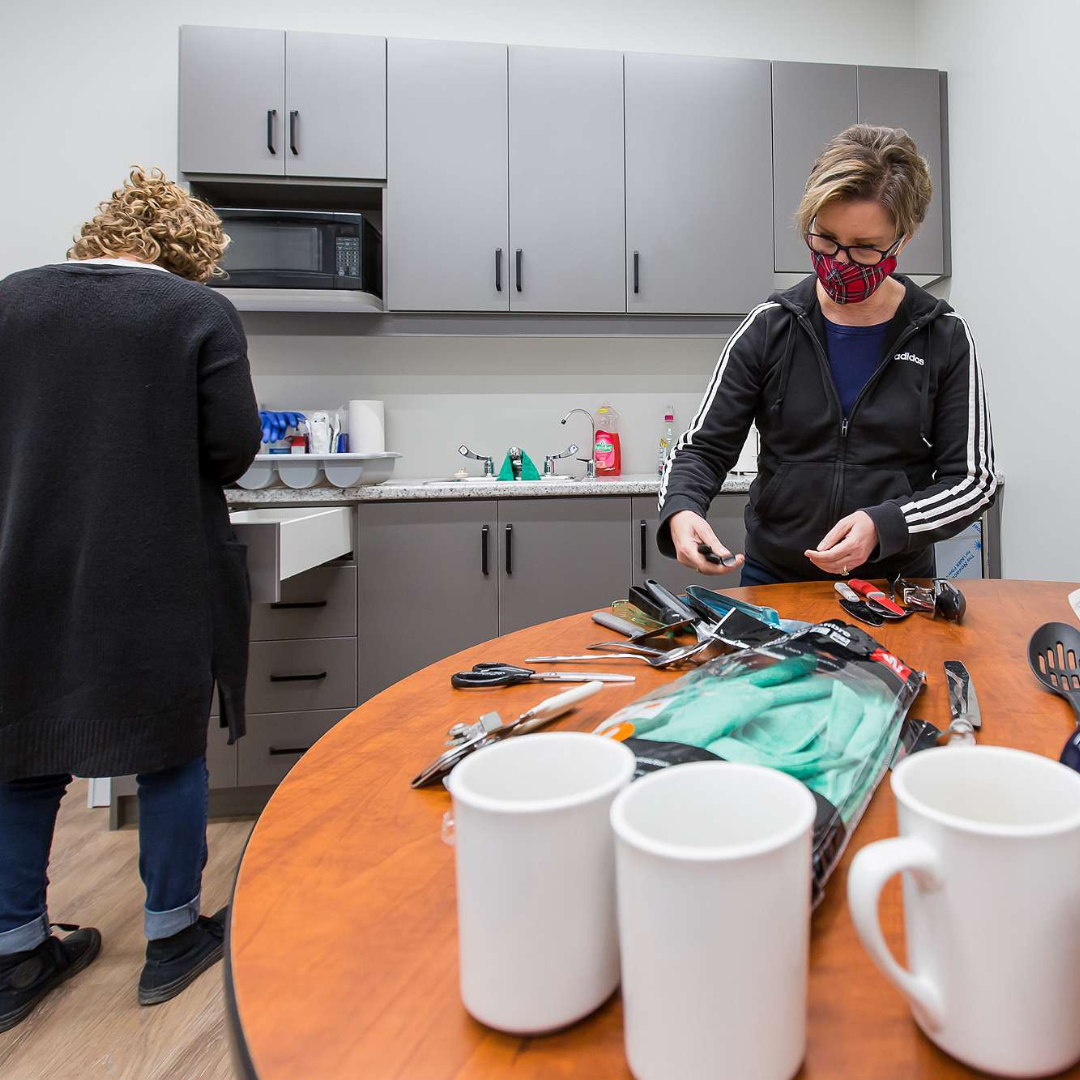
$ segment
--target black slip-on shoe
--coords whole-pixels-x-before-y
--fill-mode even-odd
[[[51,936],[31,950],[0,957],[0,1033],[9,1030],[24,1021],[49,992],[87,967],[99,954],[102,939],[98,930],[91,928],[82,929],[71,924],[52,924],[60,929],[73,931],[63,938]]]
[[[145,1006],[163,1003],[177,996],[202,973],[222,959],[224,951],[225,921],[228,910],[226,906],[210,917],[199,916],[196,922],[184,930],[167,938],[148,941],[146,952],[146,961],[139,980],[138,993],[139,1004]]]

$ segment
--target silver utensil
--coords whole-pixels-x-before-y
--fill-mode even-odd
[[[666,668],[694,656],[712,645],[710,640],[654,654],[649,650],[617,652],[604,652],[603,660],[624,659],[633,659],[642,661],[655,668]],[[526,658],[526,663],[569,663],[586,662],[595,663],[598,658],[594,653],[575,655],[544,656]]]
[[[950,708],[952,719],[947,732],[949,745],[975,745],[975,731],[981,729],[982,722],[981,711],[975,689],[969,673],[965,665],[959,661],[950,660],[943,663],[948,687]]]

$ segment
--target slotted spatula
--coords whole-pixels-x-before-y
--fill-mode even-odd
[[[1028,658],[1032,671],[1045,687],[1065,698],[1073,709],[1080,727],[1080,631],[1070,625],[1058,622],[1051,622],[1039,627],[1032,636],[1029,643]]]

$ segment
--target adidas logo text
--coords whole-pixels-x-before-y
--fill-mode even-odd
[[[909,352],[903,352],[905,353],[896,354],[894,359],[899,360],[907,360],[921,366],[923,366],[925,362],[923,358]]]

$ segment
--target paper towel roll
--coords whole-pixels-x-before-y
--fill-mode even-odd
[[[385,423],[384,402],[380,400],[350,400],[348,404],[349,453],[385,453]]]

